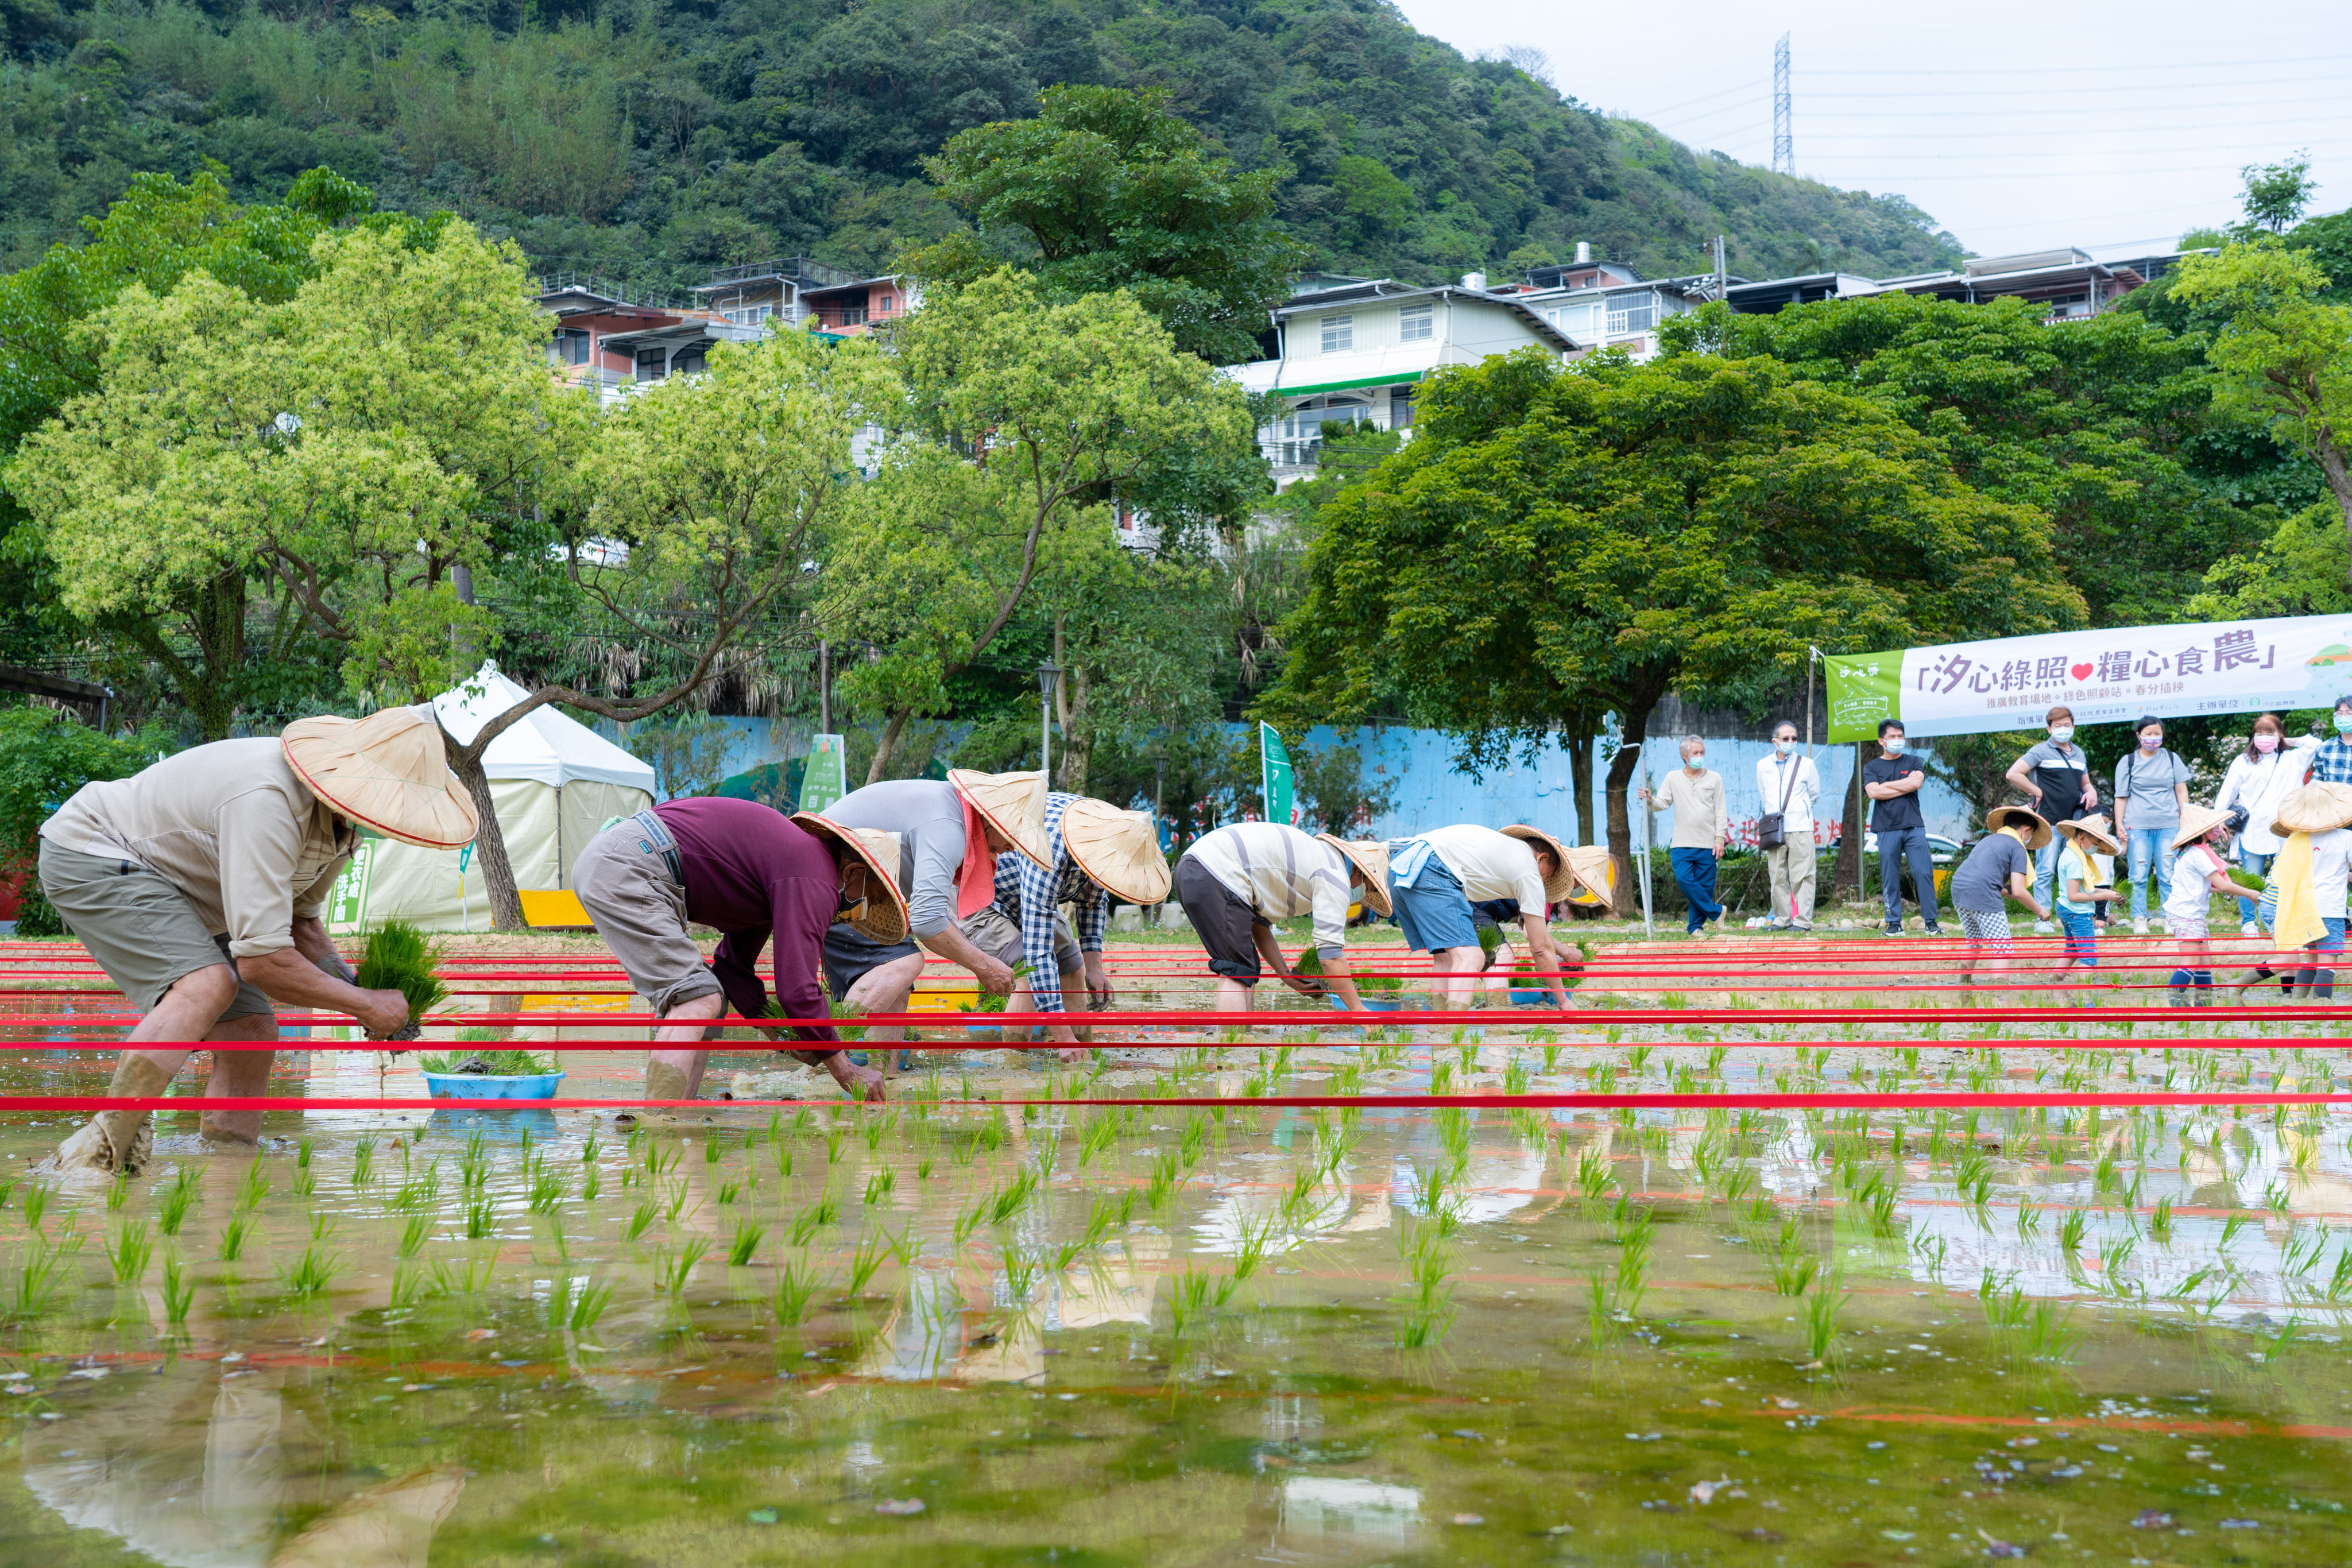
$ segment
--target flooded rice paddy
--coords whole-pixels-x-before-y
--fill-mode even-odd
[[[261,1150],[208,1150],[189,1117],[163,1118],[154,1166],[135,1182],[62,1189],[29,1170],[76,1121],[53,1113],[0,1124],[0,1561],[52,1564],[1204,1563],[2290,1563],[2352,1562],[2352,1161],[2345,1116],[2315,1107],[1932,1110],[1902,1103],[1908,1091],[2341,1085],[2352,1060],[2296,1040],[2343,1032],[2282,1009],[2263,1026],[2136,1022],[2116,1012],[1999,1030],[2048,1044],[1992,1051],[1989,1026],[1801,1026],[1682,1024],[1654,1009],[1546,1028],[1284,1029],[1168,1050],[1118,1049],[1067,1074],[1002,1052],[932,1054],[883,1108],[711,1109],[671,1128],[622,1130],[608,1112],[298,1112],[302,1097],[376,1092],[379,1058],[320,1051],[283,1061]],[[1872,1111],[1400,1109],[1381,1093],[1640,1088],[1876,1091]],[[0,1092],[99,1092],[111,1052],[9,1052]],[[815,1094],[816,1078],[748,1050],[714,1066],[715,1087]],[[630,1092],[635,1057],[572,1057],[567,1094]],[[965,1099],[1215,1095],[1213,1107],[970,1105]],[[1348,1109],[1251,1104],[1286,1092],[1363,1097]],[[391,1095],[420,1092],[406,1058],[382,1074]]]

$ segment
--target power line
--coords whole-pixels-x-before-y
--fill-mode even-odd
[[[2045,68],[1993,67],[1984,68],[1959,68],[1940,70],[1809,69],[1808,76],[1946,77],[1989,75],[2060,75],[2126,72],[2170,69],[2230,69],[2273,65],[2307,65],[2331,61],[2352,61],[2352,55],[2303,56],[2255,60],[2204,61],[2178,65],[2147,65],[2077,66]]]

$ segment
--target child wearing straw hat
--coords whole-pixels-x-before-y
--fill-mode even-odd
[[[1151,813],[1122,810],[1102,801],[1055,790],[1047,795],[1044,821],[1049,868],[1018,852],[1005,852],[996,860],[993,903],[960,922],[960,929],[974,946],[1013,967],[1016,979],[1005,1010],[1062,1015],[1072,1002],[1079,1011],[1108,1009],[1115,998],[1102,958],[1112,896],[1134,904],[1158,904],[1167,898],[1171,880]],[[1066,1022],[1045,1026],[1066,1065],[1084,1060],[1077,1034]],[[1074,906],[1075,926],[1057,913],[1064,903]]]
[[[272,1000],[352,1015],[373,1039],[386,1039],[408,1024],[408,1003],[399,991],[360,989],[331,943],[320,916],[333,879],[358,842],[357,826],[424,848],[457,848],[474,838],[477,808],[446,766],[442,733],[430,710],[397,706],[358,720],[323,716],[293,723],[278,737],[218,741],[180,752],[126,779],[86,784],[41,826],[38,873],[44,893],[106,973],[142,1013],[107,1092],[122,1097],[160,1097],[191,1053],[184,1042],[278,1040]],[[147,1163],[153,1141],[149,1112],[103,1111],[65,1142],[56,1155],[58,1169],[136,1175]],[[272,1050],[216,1051],[207,1096],[257,1097],[267,1090]],[[262,1121],[258,1112],[205,1112],[199,1134],[207,1141],[254,1145]],[[134,1049],[144,1041],[173,1042],[158,1050]]]
[[[2105,907],[2123,896],[2102,873],[2101,856],[2113,857],[2124,852],[2105,814],[2094,814],[2053,824],[2053,831],[2065,841],[2053,869],[2053,902],[2058,925],[2064,936],[2060,973],[2074,967],[2096,967],[2096,932]]]
[[[2237,891],[2222,852],[2234,831],[2247,821],[2247,810],[2239,807],[2227,814],[2192,803],[2183,806],[2181,828],[2172,840],[2175,857],[2168,891],[2163,908],[2168,937],[2189,949],[2194,967],[2175,969],[2170,978],[2169,1003],[2176,1007],[2189,1005],[2191,987],[2195,1007],[2211,1005],[2213,979],[2206,960],[2210,901],[2215,894],[2233,895]]]
[[[644,1099],[657,1102],[696,1099],[719,1027],[706,1022],[732,1009],[742,1017],[816,1020],[793,1031],[803,1040],[834,1042],[833,1049],[792,1051],[796,1060],[824,1069],[854,1099],[881,1101],[882,1075],[852,1062],[838,1042],[816,976],[826,935],[837,920],[877,943],[905,938],[906,907],[892,880],[898,847],[888,834],[845,830],[809,814],[789,819],[760,801],[713,797],[672,800],[621,821],[591,841],[574,866],[573,889],[636,990],[662,1019],[645,1069]],[[723,937],[707,966],[688,924],[715,927]],[[759,958],[772,946],[775,1007],[757,971]]]
[[[1972,985],[1979,968],[2005,973],[2013,952],[2003,896],[2013,896],[2034,910],[2038,919],[2049,919],[2049,910],[2033,896],[2032,854],[2051,841],[2050,825],[2029,807],[2011,805],[1993,809],[1986,813],[1987,832],[1952,877],[1949,893],[1969,946],[1961,973],[1962,985]]]

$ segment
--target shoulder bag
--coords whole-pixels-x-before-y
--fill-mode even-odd
[[[1758,843],[1759,848],[1767,851],[1783,847],[1786,841],[1785,828],[1786,809],[1792,796],[1794,783],[1807,758],[1801,758],[1790,767],[1784,787],[1784,796],[1779,811],[1760,816],[1758,821]]]

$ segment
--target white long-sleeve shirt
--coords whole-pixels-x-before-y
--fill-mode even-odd
[[[2245,807],[2250,820],[2241,838],[2242,849],[2262,854],[2275,854],[2284,845],[2272,828],[2282,799],[2300,785],[2318,741],[2307,736],[2296,737],[2273,753],[2250,757],[2242,753],[2231,763],[2215,799],[2215,810],[2226,814],[2234,804]]]
[[[1810,835],[1813,831],[1813,812],[1822,787],[1813,759],[1792,750],[1787,757],[1769,756],[1759,760],[1756,770],[1761,814],[1781,813],[1784,818],[1783,830],[1789,836]],[[1788,800],[1784,810],[1782,803],[1784,792]]]

